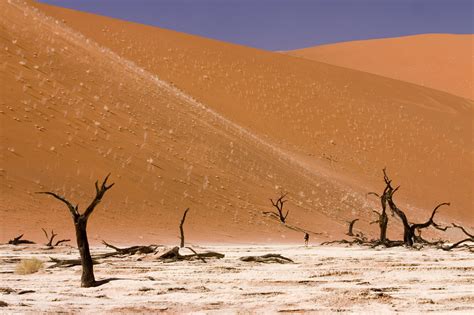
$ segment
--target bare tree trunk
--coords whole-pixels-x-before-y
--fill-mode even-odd
[[[76,234],[76,238],[81,260],[82,269],[81,284],[82,287],[93,287],[96,283],[93,270],[93,261],[90,252],[87,234],[86,227],[87,229],[87,218],[81,216],[74,220]]]
[[[189,210],[189,208],[187,208],[184,212],[179,228],[180,228],[180,248],[183,248],[185,243],[184,238],[184,231],[183,227],[186,217],[187,214]]]
[[[380,242],[384,244],[385,243],[387,242],[387,231],[388,221],[388,217],[385,211],[380,215],[379,220],[380,235],[379,238]]]
[[[381,196],[374,192],[370,192],[368,193],[376,196],[380,198],[381,206],[382,209],[380,213],[377,211],[372,211],[376,213],[378,217],[376,221],[372,222],[373,223],[378,223],[380,232],[379,237],[379,242],[382,244],[386,244],[388,240],[387,237],[388,217],[386,213],[387,201],[388,195],[390,191],[390,186],[387,184]],[[390,180],[385,175],[385,170],[384,173],[384,178],[386,182]]]
[[[95,281],[93,270],[93,261],[90,252],[87,234],[87,224],[89,216],[91,215],[95,208],[101,201],[106,191],[111,188],[114,184],[106,185],[107,180],[110,175],[109,173],[106,177],[100,187],[97,180],[95,184],[96,195],[90,204],[86,209],[83,214],[79,214],[78,205],[75,206],[65,198],[53,192],[37,192],[40,194],[45,194],[50,195],[66,204],[72,216],[75,226],[76,238],[81,260],[82,269],[81,284],[82,287],[91,287],[99,285],[99,283]]]
[[[393,200],[393,196],[397,190],[401,187],[392,188],[391,181],[388,177],[385,169],[383,170],[386,187],[384,195],[386,200],[392,212],[398,216],[402,222],[404,229],[404,237],[403,241],[406,246],[412,247],[414,243],[416,238],[415,231],[418,229],[428,228],[426,227],[432,226],[440,230],[446,230],[446,228],[443,228],[434,222],[434,217],[437,211],[441,206],[446,205],[450,206],[450,203],[442,203],[436,206],[432,212],[431,216],[427,222],[415,224],[410,224],[404,212],[400,209],[396,205]]]
[[[354,236],[353,232],[353,228],[355,223],[356,222],[360,219],[353,219],[352,221],[348,221],[349,224],[348,228],[348,232],[345,234],[349,236]]]

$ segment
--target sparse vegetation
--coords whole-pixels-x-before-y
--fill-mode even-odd
[[[15,269],[15,273],[21,275],[25,275],[35,273],[39,271],[43,266],[43,262],[40,260],[36,258],[32,258],[30,259],[22,259],[16,267]]]

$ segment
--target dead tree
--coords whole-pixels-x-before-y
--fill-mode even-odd
[[[43,227],[42,229],[48,242],[46,245],[47,247],[52,248],[59,245],[59,244],[70,241],[69,239],[65,239],[59,240],[53,245],[53,239],[59,234],[55,234],[53,229],[52,231],[51,229],[51,233],[49,236],[48,233]]]
[[[180,230],[180,248],[183,248],[185,243],[184,240],[184,231],[183,227],[186,217],[187,214],[189,210],[189,208],[187,208],[184,212],[183,216],[181,220],[179,228]]]
[[[353,231],[353,227],[355,223],[356,222],[360,219],[353,219],[352,221],[348,221],[349,225],[348,228],[348,232],[345,234],[349,236],[354,236]]]
[[[385,169],[383,169],[384,177],[386,185],[386,201],[392,212],[392,214],[396,214],[402,222],[404,229],[404,236],[403,241],[406,246],[412,247],[415,242],[416,236],[414,231],[419,230],[432,226],[440,230],[446,231],[446,228],[440,226],[434,222],[434,217],[437,211],[441,206],[446,205],[450,206],[450,203],[441,203],[434,208],[430,217],[426,222],[422,223],[410,224],[405,213],[397,206],[393,200],[393,196],[398,190],[400,186],[393,188],[391,184],[391,181],[388,177]]]
[[[76,238],[81,260],[82,269],[81,284],[82,287],[93,287],[99,285],[99,282],[96,282],[93,271],[93,261],[90,252],[87,234],[87,223],[90,216],[96,207],[101,201],[104,195],[114,184],[107,185],[107,181],[110,175],[108,174],[100,186],[97,180],[95,183],[96,195],[90,204],[82,214],[79,213],[78,205],[74,205],[63,197],[53,192],[37,192],[40,194],[45,194],[50,195],[62,202],[67,206],[72,216],[75,227]]]
[[[35,242],[28,240],[22,239],[22,238],[24,234],[22,234],[16,237],[11,240],[9,240],[8,244],[14,245],[25,244],[35,244]]]
[[[271,198],[270,200],[272,204],[277,210],[279,212],[271,212],[278,216],[280,221],[285,224],[287,216],[288,216],[289,210],[287,211],[285,215],[283,215],[283,211],[284,203],[288,200],[284,200],[287,194],[281,194],[281,196],[274,202]]]
[[[386,186],[381,196],[374,192],[369,192],[368,195],[373,195],[377,196],[380,200],[381,204],[381,212],[373,210],[373,212],[377,214],[378,219],[370,223],[378,223],[380,232],[379,237],[379,243],[383,244],[387,244],[388,239],[387,238],[388,216],[386,212],[387,206],[387,199],[391,191],[390,186],[391,180],[387,177],[385,169],[383,169],[384,179]]]

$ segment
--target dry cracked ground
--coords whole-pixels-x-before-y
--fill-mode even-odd
[[[267,246],[247,245],[194,247],[197,251],[211,250],[226,254],[224,259],[203,261],[160,262],[154,254],[107,258],[95,267],[96,279],[116,279],[96,288],[79,288],[80,267],[62,268],[50,268],[49,257],[64,258],[77,258],[77,250],[63,245],[50,251],[39,245],[17,246],[1,245],[1,279],[0,300],[3,306],[0,311],[4,313],[32,313],[41,312],[78,313],[128,313],[132,312],[155,313],[159,311],[167,313],[317,313],[340,312],[375,313],[418,313],[422,312],[459,313],[474,313],[474,261],[470,252],[460,250],[449,252],[433,249],[412,250],[404,248],[382,249],[284,245]],[[266,253],[279,253],[294,260],[294,264],[260,264],[240,261],[239,256],[260,255]],[[28,275],[17,275],[14,269],[21,259],[33,257],[44,261],[44,266],[39,272]],[[111,251],[103,247],[94,247],[95,254]]]

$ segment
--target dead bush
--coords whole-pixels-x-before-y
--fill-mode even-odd
[[[18,265],[16,267],[15,271],[17,274],[24,275],[35,273],[40,270],[43,266],[43,262],[40,260],[36,258],[31,258],[33,259],[22,259]]]

